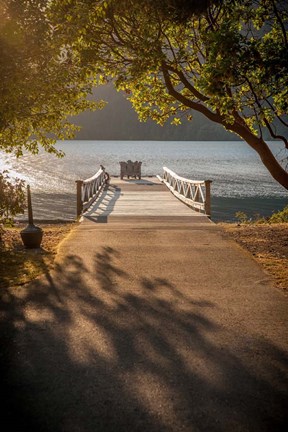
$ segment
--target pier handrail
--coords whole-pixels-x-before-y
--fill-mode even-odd
[[[211,180],[199,181],[195,180],[187,179],[178,175],[168,168],[163,166],[163,177],[160,179],[176,197],[195,210],[204,213],[211,218]]]
[[[89,178],[84,180],[76,180],[77,194],[77,218],[79,218],[83,212],[93,203],[100,193],[102,189],[107,182],[107,178],[110,176],[105,172],[105,168],[101,165],[100,169],[96,173],[96,174]]]

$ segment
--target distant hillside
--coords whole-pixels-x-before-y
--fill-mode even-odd
[[[224,128],[210,121],[199,113],[195,112],[192,122],[185,121],[181,126],[175,126],[168,124],[162,127],[151,121],[144,123],[140,122],[129,101],[127,101],[122,93],[118,93],[112,86],[104,86],[96,89],[94,95],[95,99],[102,99],[109,102],[103,110],[92,112],[86,112],[74,118],[75,123],[82,126],[81,130],[77,135],[76,139],[91,140],[140,140],[203,141],[211,141],[238,140],[237,136],[224,130]]]

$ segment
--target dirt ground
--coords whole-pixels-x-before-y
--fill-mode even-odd
[[[57,250],[58,245],[76,224],[70,223],[39,225],[44,231],[44,233],[41,249],[33,250],[26,250],[23,246],[20,236],[20,231],[24,227],[19,225],[18,227],[5,229],[0,246],[0,288],[15,285],[21,285],[35,278],[42,273],[46,272],[52,267]],[[288,223],[270,224],[241,224],[219,223],[225,233],[231,237],[239,244],[250,252],[253,256],[275,280],[275,286],[288,294]]]
[[[70,223],[59,223],[55,224],[36,224],[44,230],[43,238],[40,249],[25,249],[21,239],[20,232],[26,225],[19,224],[15,227],[9,228],[5,228],[2,232],[0,244],[0,288],[12,286],[22,285],[34,279],[41,274],[47,272],[53,265],[54,259],[57,252],[57,248],[60,243],[76,224]]]
[[[228,235],[232,237],[236,242],[249,251],[258,262],[264,267],[265,271],[273,277],[276,286],[288,294],[288,223],[270,224],[235,224],[221,223],[220,225]]]

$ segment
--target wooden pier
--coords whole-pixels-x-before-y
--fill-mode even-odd
[[[123,179],[116,177],[111,177],[108,182],[100,169],[94,177],[85,181],[77,181],[77,215],[79,218],[82,214],[85,218],[98,222],[102,222],[115,217],[179,217],[190,218],[195,222],[202,222],[210,223],[211,210],[210,199],[210,181],[194,181],[180,177],[167,168],[163,168],[163,176],[147,177],[143,177],[140,179]]]

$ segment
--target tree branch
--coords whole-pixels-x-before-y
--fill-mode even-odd
[[[283,36],[285,43],[285,44],[287,48],[288,44],[286,32],[285,27],[282,20],[280,16],[277,8],[275,4],[274,0],[272,0],[273,8],[275,15],[280,26],[283,34]]]
[[[269,122],[265,116],[264,115],[263,120],[272,138],[273,137],[275,139],[279,139],[283,141],[285,145],[285,146],[288,150],[288,141],[284,136],[275,134]],[[246,80],[250,88],[251,92],[252,93],[256,104],[260,110],[261,113],[262,107],[255,93],[252,85],[249,79],[246,76]]]
[[[162,63],[162,71],[165,83],[167,89],[169,94],[184,105],[199,112],[200,112],[208,118],[213,121],[220,124],[224,124],[223,120],[220,115],[217,114],[212,112],[206,107],[204,106],[200,103],[192,101],[184,96],[175,89],[171,81],[170,75],[166,65],[163,61]]]
[[[172,72],[176,73],[180,80],[183,84],[195,97],[203,102],[205,102],[209,100],[209,98],[204,95],[197,90],[189,81],[185,76],[183,72],[176,69],[171,66],[166,64],[167,69],[172,71]]]

